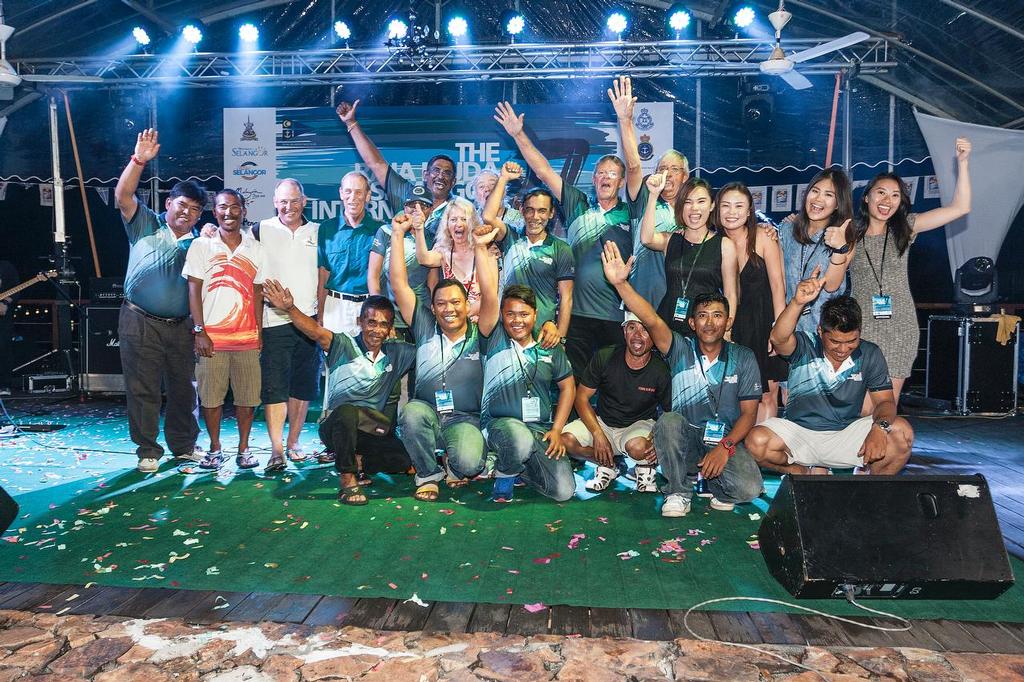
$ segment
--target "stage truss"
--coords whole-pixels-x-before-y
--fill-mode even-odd
[[[683,40],[640,43],[614,42],[571,44],[520,44],[434,47],[417,53],[404,49],[371,48],[316,50],[295,52],[199,53],[180,55],[143,55],[49,59],[26,59],[14,62],[17,70],[30,81],[72,87],[133,88],[151,86],[222,87],[240,84],[267,86],[307,86],[370,83],[440,83],[488,80],[505,81],[536,79],[606,78],[619,74],[651,78],[748,76],[761,74],[757,65],[771,54],[772,40],[735,39],[731,40]],[[833,74],[842,71],[869,74],[885,73],[897,66],[892,50],[885,40],[872,38],[811,62],[800,64],[798,70],[805,75]],[[832,38],[786,40],[784,46],[789,54],[829,42]]]

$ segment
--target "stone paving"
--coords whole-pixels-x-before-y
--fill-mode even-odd
[[[1024,656],[993,654],[955,654],[908,648],[825,648],[764,645],[767,649],[819,671],[820,675],[762,653],[721,644],[682,639],[670,643],[548,635],[529,637],[482,633],[445,635],[414,632],[382,632],[350,627],[311,627],[270,623],[225,623],[212,626],[191,626],[180,620],[141,620],[107,616],[65,616],[0,610],[0,680],[125,682],[132,681],[290,682],[358,679],[394,681],[529,682],[535,680],[588,681],[679,679],[757,681],[780,680],[916,680],[935,682],[970,680],[1024,680]]]

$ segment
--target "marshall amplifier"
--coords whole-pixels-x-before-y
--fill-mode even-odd
[[[125,387],[120,357],[118,334],[119,307],[101,306],[93,306],[86,307],[84,328],[85,340],[84,369],[81,378],[81,389],[90,393],[125,393]]]
[[[1014,580],[988,486],[984,476],[903,475],[899,476],[785,476],[760,527],[757,540],[770,573],[791,594],[800,598],[846,598],[847,592],[857,598],[920,599],[994,599],[1010,588]]]
[[[124,298],[124,282],[123,278],[117,277],[104,277],[100,278],[90,278],[89,291],[90,301],[95,305],[102,305],[115,306],[120,305]]]

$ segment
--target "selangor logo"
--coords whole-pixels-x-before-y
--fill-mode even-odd
[[[233,170],[233,175],[240,177],[244,180],[250,181],[263,176],[267,176],[267,170],[259,167],[256,163],[250,161],[242,164],[238,168]]]
[[[654,154],[654,148],[650,141],[650,136],[645,134],[640,137],[640,142],[637,146],[637,150],[640,157],[643,161],[651,160]]]
[[[257,146],[255,147],[236,147],[232,148],[232,155],[235,157],[264,157],[269,156],[269,152],[264,146]]]
[[[257,135],[254,129],[254,124],[248,116],[247,120],[244,124],[244,129],[240,139],[240,141],[247,142],[259,141]]]
[[[637,128],[642,131],[646,131],[652,129],[654,126],[654,120],[647,108],[641,108],[641,112],[636,118],[635,124]]]

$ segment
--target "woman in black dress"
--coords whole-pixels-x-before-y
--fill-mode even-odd
[[[711,228],[710,221],[714,206],[710,185],[700,178],[690,178],[680,189],[674,207],[677,230],[673,232],[655,232],[655,212],[657,198],[665,181],[664,174],[655,173],[648,177],[649,200],[641,222],[641,241],[649,249],[665,252],[666,293],[657,312],[673,330],[685,335],[694,334],[687,322],[689,303],[703,293],[715,292],[724,294],[729,303],[730,316],[734,316],[737,304],[737,267],[736,252],[733,243]]]
[[[758,226],[754,212],[752,195],[744,184],[735,182],[720,188],[716,198],[715,224],[735,246],[739,276],[739,304],[734,316],[733,340],[753,351],[759,365],[763,394],[758,413],[758,422],[777,415],[779,381],[786,380],[788,365],[771,350],[769,339],[772,326],[786,304],[782,252],[776,240]]]

